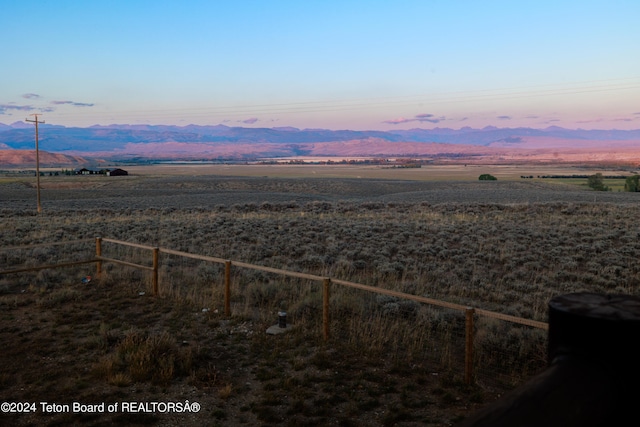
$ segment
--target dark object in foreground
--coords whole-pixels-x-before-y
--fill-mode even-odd
[[[607,295],[587,293],[574,293],[553,298],[549,304],[549,324],[548,369],[520,388],[461,423],[456,427],[539,427],[586,427],[628,425],[628,421],[634,419],[639,395],[638,381],[640,377],[637,342],[640,337],[640,298],[628,295]]]

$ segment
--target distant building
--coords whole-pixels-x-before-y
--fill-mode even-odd
[[[108,176],[127,176],[128,174],[129,173],[125,170],[118,168],[114,168],[116,169],[107,169],[105,170],[105,174]]]
[[[81,169],[76,169],[74,170],[74,174],[79,175],[91,175],[98,174],[101,172],[97,169],[91,168],[79,168]]]
[[[99,175],[114,176],[124,176],[129,175],[127,171],[119,168],[109,169],[82,168],[76,169],[72,172],[76,175],[96,175],[101,174]]]

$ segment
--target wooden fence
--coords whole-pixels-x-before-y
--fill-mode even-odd
[[[160,253],[220,264],[224,264],[224,313],[227,317],[231,316],[231,273],[232,267],[250,269],[288,277],[310,280],[322,283],[323,292],[323,314],[322,331],[324,340],[330,340],[330,299],[331,287],[337,285],[357,289],[376,294],[414,301],[418,303],[455,310],[465,314],[465,348],[464,377],[467,384],[472,383],[473,373],[473,366],[474,316],[480,316],[496,319],[547,331],[548,323],[526,319],[472,307],[362,284],[334,278],[292,271],[214,257],[195,254],[170,249],[139,244],[107,238],[95,237],[95,243],[95,256],[83,260],[0,271],[0,275],[56,268],[84,264],[95,263],[97,277],[102,273],[102,264],[106,262],[123,265],[151,272],[151,281],[154,295],[158,295],[159,285],[159,257]],[[102,256],[102,246],[104,242],[147,250],[151,252],[151,266],[108,257]],[[25,249],[57,245],[85,243],[93,241],[94,239],[84,239],[82,240],[41,244],[6,248],[0,248],[3,251],[8,250]]]

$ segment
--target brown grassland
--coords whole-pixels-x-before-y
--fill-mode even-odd
[[[542,331],[491,320],[478,320],[475,384],[464,384],[460,363],[464,318],[453,312],[362,291],[332,287],[330,340],[323,341],[320,284],[247,269],[234,269],[232,281],[232,317],[224,316],[222,290],[224,269],[221,265],[166,255],[160,260],[160,292],[153,297],[148,272],[106,263],[101,277],[95,277],[95,264],[0,276],[0,402],[35,402],[36,413],[0,413],[0,425],[345,425],[452,425],[545,367],[545,336]],[[520,179],[521,175],[624,173],[616,170],[565,166],[512,166],[448,165],[402,170],[360,166],[177,165],[152,167],[129,167],[129,177],[79,176],[42,177],[42,214],[35,213],[35,178],[9,174],[0,178],[0,250],[0,270],[85,259],[93,255],[97,236],[341,279],[546,322],[546,304],[552,296],[577,291],[636,294],[640,293],[640,226],[637,220],[640,193],[594,192],[578,181]],[[44,413],[40,403],[186,402],[199,402],[201,409],[198,413],[126,412]],[[103,255],[149,265],[149,251],[104,243]],[[286,334],[272,336],[265,333],[284,309],[293,328]],[[86,243],[16,249],[15,247],[88,238]],[[481,173],[495,174],[499,181],[478,182]]]

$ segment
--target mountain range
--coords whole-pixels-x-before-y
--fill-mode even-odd
[[[232,127],[221,125],[204,126],[196,125],[179,126],[167,125],[112,125],[84,127],[70,127],[42,124],[39,129],[39,148],[46,152],[93,158],[129,160],[133,158],[156,159],[249,159],[270,157],[317,156],[337,157],[346,156],[433,156],[509,158],[524,156],[530,159],[547,158],[551,152],[555,159],[580,155],[596,161],[609,157],[615,161],[640,159],[640,130],[575,130],[552,126],[544,129],[487,127],[480,129],[465,127],[458,129],[443,128],[384,131],[367,131],[312,129],[300,129],[291,127],[258,128]],[[0,163],[9,150],[34,150],[34,124],[17,122],[10,125],[0,124]]]

